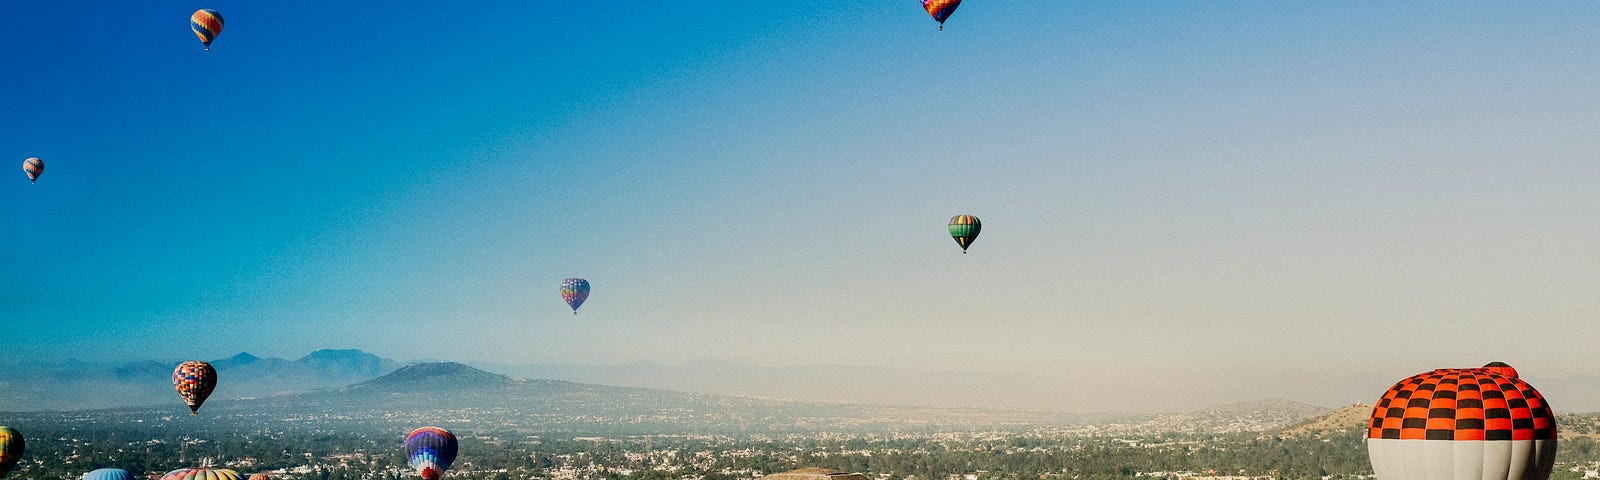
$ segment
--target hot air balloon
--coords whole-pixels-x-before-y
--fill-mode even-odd
[[[263,473],[257,473],[249,476],[247,480],[271,480],[267,474]]]
[[[15,429],[5,426],[0,426],[0,478],[4,477],[16,466],[25,450],[25,443],[22,435]]]
[[[959,7],[961,0],[922,0],[925,10],[940,24],[939,29],[942,30],[942,25],[951,14]]]
[[[217,374],[215,370],[210,364],[200,361],[188,361],[178,366],[173,373],[173,383],[180,396],[190,408],[193,415],[197,415],[197,411],[216,386]]]
[[[1483,369],[1512,378],[1518,378],[1519,376],[1516,370],[1506,363],[1496,361],[1485,365]]]
[[[451,465],[456,457],[458,447],[457,440],[451,432],[440,428],[430,426],[416,429],[407,436],[404,445],[409,464],[416,469],[424,480],[437,480]]]
[[[970,215],[957,215],[952,217],[948,225],[949,233],[961,247],[964,255],[967,249],[979,234],[981,230],[981,223],[977,217]]]
[[[590,291],[590,285],[587,280],[580,278],[569,278],[562,281],[560,292],[561,296],[569,305],[572,309],[575,316],[579,307],[585,302],[589,295]]]
[[[82,480],[135,480],[134,476],[126,470],[114,468],[101,468],[89,472],[82,477]]]
[[[44,169],[44,163],[38,158],[26,158],[23,164],[23,170],[31,182],[36,182],[37,178],[41,175]]]
[[[1370,460],[1378,480],[1546,480],[1551,474],[1556,452],[1557,428],[1551,409],[1539,393],[1522,380],[1481,368],[1466,369],[1440,369],[1410,377],[1394,385],[1378,402],[1371,417],[1367,442]]]
[[[229,469],[199,468],[185,468],[172,471],[162,476],[160,480],[240,480],[240,476],[236,471]]]
[[[211,9],[202,9],[194,12],[191,16],[191,28],[197,37],[201,40],[205,47],[205,50],[209,51],[209,46],[221,32],[223,27],[223,19],[218,11]]]

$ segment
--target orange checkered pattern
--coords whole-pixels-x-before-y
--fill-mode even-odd
[[[1535,389],[1516,377],[1510,377],[1485,369],[1439,369],[1408,378],[1394,385],[1376,404],[1369,427],[1369,438],[1419,440],[1554,440],[1557,434],[1553,413],[1544,399]]]

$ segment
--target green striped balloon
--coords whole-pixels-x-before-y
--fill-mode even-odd
[[[970,215],[955,215],[949,222],[948,227],[950,234],[961,247],[964,255],[967,249],[979,234],[981,230],[981,223],[977,217]]]

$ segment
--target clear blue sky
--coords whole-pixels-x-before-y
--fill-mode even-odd
[[[1392,380],[1429,368],[1508,360],[1530,377],[1599,372],[1600,265],[1599,2],[1441,3],[967,1],[941,32],[913,0],[770,2],[220,2],[201,3],[0,2],[0,160],[14,164],[0,190],[10,214],[0,233],[0,339],[9,354],[34,358],[219,358],[239,351],[293,357],[320,347],[355,347],[390,357],[530,363],[607,363],[715,358],[768,364],[847,363],[1114,378],[1149,386],[1201,381],[1243,391],[1269,379],[1301,379],[1302,394],[1353,368]],[[186,27],[194,8],[220,9],[227,26],[207,53]],[[979,215],[986,228],[964,257],[943,226],[955,213]],[[575,318],[555,292],[569,275],[591,279],[594,295]],[[39,184],[28,185],[19,163],[32,155],[48,163]]]

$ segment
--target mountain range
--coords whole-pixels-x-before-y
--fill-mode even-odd
[[[547,434],[604,435],[778,433],[825,432],[943,431],[982,430],[1011,427],[1080,426],[1111,419],[1104,414],[992,409],[949,409],[851,403],[810,402],[679,392],[655,389],[599,385],[547,379],[517,379],[450,362],[409,364],[384,376],[340,388],[269,397],[208,401],[199,416],[226,424],[276,418],[328,423],[329,428],[369,429],[376,431],[402,429],[421,418],[474,428]],[[183,408],[174,401],[167,405],[125,410],[134,417],[169,419]],[[75,414],[48,412],[40,416]]]
[[[853,402],[940,407],[1115,411],[1130,414],[1145,412],[1187,412],[1210,405],[1254,402],[1262,398],[1285,398],[1305,404],[1343,404],[1375,401],[1399,376],[1377,372],[1361,372],[1315,382],[1315,388],[1299,386],[1305,378],[1273,378],[1254,381],[1262,388],[1252,392],[1230,391],[1200,379],[1187,386],[1193,395],[1178,395],[1127,379],[1097,377],[1079,372],[1056,372],[1057,376],[1021,373],[1001,373],[843,365],[764,366],[728,361],[704,360],[672,364],[637,362],[618,365],[513,365],[474,363],[474,367],[518,377],[559,379],[580,382],[706,393],[833,402]],[[1528,377],[1529,371],[1523,374],[1561,412],[1600,412],[1600,376],[1579,374],[1556,377]]]
[[[533,365],[473,364],[476,369],[517,378],[538,378],[594,384],[723,395],[822,402],[864,403],[943,408],[988,408],[1067,411],[1091,410],[1080,405],[1106,405],[1107,395],[1140,396],[1141,392],[1040,376],[837,365],[773,367],[723,361],[694,361],[677,364],[639,362],[621,365]],[[162,404],[174,400],[169,374],[180,359],[96,363],[77,361],[0,363],[0,411],[68,410]],[[212,398],[216,400],[274,396],[340,388],[378,378],[400,368],[402,363],[357,350],[324,349],[294,360],[257,356],[246,353],[212,361],[222,379]],[[1576,375],[1534,382],[1561,412],[1600,411],[1600,376]],[[1156,402],[1174,406],[1156,411],[1185,411],[1205,404],[1187,405],[1195,399],[1169,399]],[[1135,417],[1136,411],[1117,412],[1124,417]],[[1298,395],[1313,402],[1321,395]],[[1384,384],[1370,389],[1381,393]]]
[[[705,393],[830,402],[848,402],[945,407],[1082,410],[1073,406],[1095,403],[1094,393],[1074,386],[1066,380],[1033,375],[862,366],[820,365],[776,367],[717,360],[700,360],[673,364],[639,362],[617,365],[513,365],[474,363],[475,367],[525,378],[549,378],[591,383]]]
[[[784,400],[601,385],[546,379],[519,379],[448,361],[402,365],[357,351],[324,350],[293,361],[242,354],[213,362],[222,377],[239,384],[208,401],[201,415],[227,424],[273,418],[326,421],[340,418],[349,425],[399,429],[421,417],[447,419],[456,424],[534,432],[564,432],[576,434],[743,433],[964,430],[1052,427],[1100,435],[1198,434],[1255,433],[1284,436],[1360,435],[1372,407],[1359,404],[1332,410],[1285,399],[1230,404],[1182,413],[1131,415],[989,408],[956,408]],[[131,383],[159,372],[164,380],[168,363],[137,362],[114,367],[100,366],[87,370],[94,374],[56,383],[81,389],[100,381],[123,387],[119,394],[149,389]],[[173,418],[186,410],[162,388],[154,406],[103,411],[129,418]],[[74,413],[8,414],[25,418]],[[352,378],[364,379],[341,386],[330,386]],[[253,391],[272,391],[272,395],[246,395]],[[16,395],[16,389],[7,388],[6,395]]]
[[[69,360],[61,363],[28,362],[0,366],[7,373],[0,381],[0,411],[63,410],[109,408],[168,403],[177,398],[170,380],[172,372],[181,360],[163,361],[147,360],[118,363],[97,363]],[[230,399],[293,394],[340,387],[376,378],[399,369],[400,363],[357,350],[323,349],[294,360],[258,357],[247,353],[210,361],[218,372],[219,381],[211,399]]]

